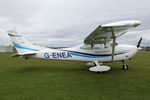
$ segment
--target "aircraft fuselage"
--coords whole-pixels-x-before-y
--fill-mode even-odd
[[[33,58],[50,59],[69,60],[76,61],[94,61],[96,60],[100,62],[111,62],[112,60],[112,50],[111,48],[107,49],[96,49],[98,50],[94,49],[86,50],[85,49],[81,49],[80,46],[78,47],[69,48],[61,49],[54,49],[46,48],[42,50],[38,51],[36,51],[36,55],[30,55],[29,57],[29,55],[26,57]],[[114,60],[112,61],[119,61],[126,60],[131,58],[135,55],[137,51],[137,47],[136,46],[128,45],[122,45],[120,44],[116,46],[114,56]]]

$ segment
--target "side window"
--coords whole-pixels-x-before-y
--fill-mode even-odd
[[[104,48],[109,48],[110,46],[110,42],[109,44],[108,42],[104,44]]]
[[[108,43],[104,43],[106,44],[95,44],[94,47],[95,50],[102,49],[106,49],[110,48],[110,44]],[[79,48],[82,49],[91,50],[92,48],[92,46],[90,45],[84,45]]]
[[[81,49],[87,49],[88,50],[92,48],[91,45],[84,45],[79,48]]]
[[[113,43],[110,43],[111,48],[113,45]],[[115,43],[115,46],[119,45],[117,44],[119,43]]]
[[[104,49],[104,44],[95,44],[95,49]]]
[[[103,44],[95,44],[95,49],[106,49],[110,48],[110,44],[109,43],[105,43]]]

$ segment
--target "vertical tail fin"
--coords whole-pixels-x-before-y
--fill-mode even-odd
[[[37,46],[25,39],[22,35],[17,33],[16,30],[8,30],[7,32],[14,46],[19,54],[22,53],[34,51],[38,51],[44,47]]]

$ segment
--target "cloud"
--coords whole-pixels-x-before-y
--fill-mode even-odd
[[[87,35],[91,33],[99,24],[105,24],[111,22],[132,19],[141,20],[143,24],[133,31],[137,31],[141,30],[144,35],[148,34],[147,30],[150,28],[150,23],[149,19],[150,15],[150,2],[147,0],[133,0],[131,1],[127,0],[123,1],[117,0],[65,0],[11,0],[1,0],[0,3],[0,35],[1,39],[0,43],[10,43],[8,36],[4,35],[6,30],[11,29],[15,26],[17,30],[18,31],[22,33],[29,40],[35,42],[33,43],[38,42],[35,44],[45,45],[52,46],[50,45],[60,46],[61,44],[64,46],[72,46],[81,43]],[[130,40],[131,44],[136,42],[136,40],[132,39]],[[122,38],[121,42],[125,42],[127,41]],[[150,39],[148,36],[144,39],[146,40]],[[121,37],[126,37],[129,35],[125,36],[127,35],[123,36]],[[136,37],[139,35],[135,35]],[[130,34],[129,37],[131,37]]]
[[[148,30],[136,31],[134,31],[128,32],[124,35],[118,38],[117,40],[119,43],[123,43],[128,44],[136,45],[140,38],[142,37],[143,38],[142,42],[142,46],[145,46],[150,45],[150,36],[149,32],[150,34],[150,29],[146,29]]]

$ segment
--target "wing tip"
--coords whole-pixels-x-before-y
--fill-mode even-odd
[[[102,27],[106,27],[119,26],[131,26],[129,25],[133,26],[132,25],[136,27],[137,26],[141,24],[143,22],[136,20],[125,20],[123,21],[119,21],[106,24],[103,24]]]

